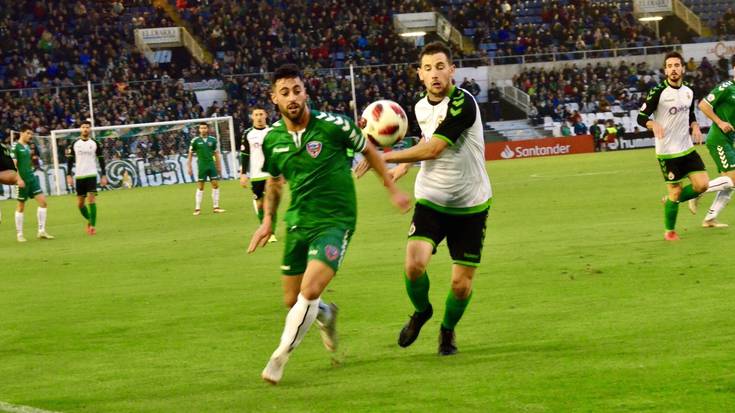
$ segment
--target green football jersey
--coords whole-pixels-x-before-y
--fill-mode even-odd
[[[704,99],[712,106],[714,111],[722,120],[735,126],[735,81],[729,80],[714,88]],[[713,135],[713,132],[725,136],[717,124],[713,123],[710,129],[708,137]],[[732,145],[735,133],[731,133],[726,137]]]
[[[214,155],[218,148],[216,137],[210,136],[203,138],[198,136],[192,140],[190,146],[190,151],[197,155],[197,164],[199,169],[205,169],[214,165]]]
[[[289,132],[282,120],[276,122],[264,140],[263,151],[265,159],[263,170],[274,176],[283,175],[288,182],[291,193],[291,203],[286,213],[285,220],[288,227],[317,228],[335,226],[345,226],[351,229],[355,229],[357,212],[355,188],[348,158],[348,149],[361,152],[366,148],[367,143],[360,129],[350,120],[341,116],[312,110],[310,121],[304,130],[297,132]]]
[[[18,142],[14,144],[11,154],[11,157],[16,160],[17,164],[17,169],[19,174],[23,180],[28,180],[33,174],[33,170],[31,158],[31,151],[29,146]]]

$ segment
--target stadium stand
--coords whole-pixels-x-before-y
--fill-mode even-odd
[[[540,0],[436,0],[432,3],[457,27],[468,37],[473,39],[477,48],[483,51],[498,64],[521,62],[516,56],[525,55],[524,62],[549,60],[546,54],[559,53],[558,59],[565,60],[579,59],[583,55],[574,52],[593,50],[606,50],[618,48],[634,48],[681,43],[677,37],[664,35],[657,39],[655,33],[650,27],[643,25],[632,16],[632,1],[608,1],[570,0],[551,2]],[[598,57],[607,57],[609,53],[600,51]],[[630,50],[624,53],[634,54],[641,52],[636,50]]]

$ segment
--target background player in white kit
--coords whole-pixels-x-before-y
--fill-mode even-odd
[[[451,355],[457,352],[454,329],[464,313],[472,294],[472,280],[481,260],[487,218],[492,198],[491,185],[485,168],[483,128],[479,108],[472,94],[452,84],[455,68],[452,62],[451,50],[442,42],[434,42],[425,46],[420,53],[420,65],[418,73],[426,89],[426,94],[415,106],[415,112],[423,137],[421,143],[409,149],[384,153],[385,163],[402,163],[391,171],[394,180],[404,175],[412,163],[422,161],[415,185],[416,206],[409,231],[405,264],[405,288],[416,310],[399,334],[398,344],[403,348],[412,344],[418,336],[421,328],[433,315],[433,308],[429,301],[429,280],[426,268],[438,244],[445,238],[453,261],[450,290],[446,300],[444,317],[440,329],[438,354]],[[356,170],[358,176],[363,175],[367,167],[363,161]]]
[[[77,196],[77,204],[80,212],[87,221],[86,230],[89,235],[95,235],[97,211],[96,201],[97,187],[97,177],[98,173],[97,166],[98,160],[101,171],[100,178],[100,184],[106,187],[107,181],[105,170],[105,164],[101,144],[90,137],[91,123],[87,121],[83,121],[80,126],[80,138],[73,142],[67,153],[67,183],[70,187],[74,184]],[[72,169],[76,165],[74,172],[72,180]],[[89,203],[85,206],[85,199]]]
[[[655,152],[669,193],[664,202],[665,222],[665,240],[674,241],[680,239],[675,230],[679,203],[695,198],[708,189],[709,179],[703,161],[696,151],[692,142],[692,137],[698,143],[702,143],[703,138],[694,114],[694,92],[683,80],[685,65],[683,57],[678,52],[670,52],[665,57],[664,66],[665,80],[650,90],[637,118],[639,124],[654,132],[655,139]],[[682,187],[681,183],[685,178],[689,178],[692,184]]]
[[[240,183],[243,188],[251,187],[253,194],[253,206],[260,223],[262,223],[264,212],[263,208],[265,187],[266,181],[270,176],[267,172],[262,171],[264,160],[262,148],[264,139],[266,135],[271,129],[267,123],[267,112],[263,107],[254,106],[251,112],[252,127],[247,129],[243,135],[240,150]],[[275,230],[277,219],[274,215],[273,220],[272,234],[267,242],[276,242]]]

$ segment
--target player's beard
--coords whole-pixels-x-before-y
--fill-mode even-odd
[[[288,105],[283,108],[282,109],[279,105],[279,109],[282,115],[290,120],[295,123],[298,123],[303,116],[306,105],[305,101],[302,105],[295,104],[298,108],[293,115],[290,111],[289,106],[293,107],[295,105]]]
[[[681,79],[681,74],[675,73],[673,73],[669,75],[668,80],[671,82],[676,83],[680,81]]]

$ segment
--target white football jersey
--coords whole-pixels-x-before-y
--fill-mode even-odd
[[[422,133],[422,140],[443,139],[449,144],[436,160],[423,160],[415,184],[415,196],[418,202],[424,200],[437,206],[452,209],[465,209],[485,205],[492,196],[491,184],[485,166],[483,127],[478,106],[472,94],[460,88],[452,87],[451,91],[441,102],[434,104],[424,97],[415,104],[415,114]]]
[[[247,174],[248,172],[250,179],[261,180],[270,176],[267,172],[261,171],[264,163],[264,157],[262,147],[266,135],[272,128],[268,127],[262,129],[252,128],[248,129],[245,134],[240,150],[241,150],[241,159],[244,160],[245,158],[244,154],[249,154]]]
[[[661,124],[664,130],[664,139],[655,139],[655,146],[656,154],[660,157],[676,157],[685,155],[693,150],[692,138],[689,131],[691,123],[697,121],[694,112],[694,91],[685,83],[678,87],[672,86],[665,80],[650,90],[645,102],[641,107],[638,117],[638,123],[644,127],[646,123],[652,117],[657,123]]]
[[[97,159],[100,158],[102,168],[104,168],[102,157],[102,147],[98,142],[90,138],[85,141],[80,138],[73,142],[69,149],[67,156],[69,160],[69,173],[71,173],[71,166],[75,165],[74,177],[77,179],[97,176]]]

